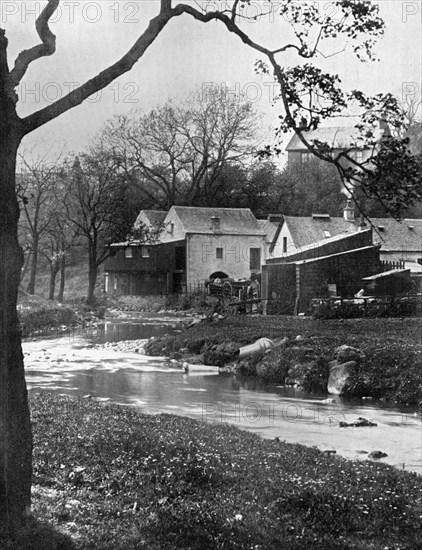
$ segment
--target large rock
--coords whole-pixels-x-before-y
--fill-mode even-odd
[[[213,365],[221,367],[227,363],[232,362],[238,356],[239,352],[239,344],[234,342],[223,342],[223,343],[214,345],[204,353],[204,365]]]
[[[336,348],[335,352],[335,359],[337,364],[341,364],[349,362],[354,361],[359,364],[365,359],[365,355],[358,349],[347,345],[343,345]]]
[[[357,361],[350,361],[340,364],[334,361],[330,363],[330,372],[327,387],[327,389],[330,394],[341,395],[344,388],[351,375],[355,374],[357,369]]]

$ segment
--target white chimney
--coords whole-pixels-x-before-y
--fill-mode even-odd
[[[343,211],[344,217],[345,220],[349,222],[354,222],[355,217],[354,216],[354,209],[352,203],[352,202],[349,198],[346,203],[346,206]]]
[[[213,232],[217,232],[220,231],[220,217],[218,216],[212,216],[211,219],[211,228]]]

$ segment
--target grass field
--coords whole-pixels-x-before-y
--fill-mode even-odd
[[[100,404],[91,400],[32,394],[31,405],[34,428],[34,460],[33,519],[27,530],[14,542],[0,541],[3,550],[120,550],[137,549],[160,550],[353,550],[416,550],[422,543],[422,477],[386,465],[369,462],[354,462],[321,453],[318,449],[266,440],[228,425],[214,425],[168,415],[144,415],[130,408]]]

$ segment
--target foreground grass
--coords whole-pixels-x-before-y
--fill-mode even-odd
[[[268,368],[260,372],[268,381],[283,384],[289,367],[299,362],[304,350],[311,350],[311,355],[324,359],[326,367],[325,372],[317,372],[320,388],[316,384],[314,391],[320,393],[328,378],[328,362],[334,358],[334,352],[337,347],[344,344],[359,348],[365,355],[365,360],[350,383],[348,395],[353,397],[366,396],[389,399],[406,404],[417,404],[422,402],[422,322],[421,318],[322,320],[285,316],[231,316],[218,323],[202,323],[177,334],[163,336],[150,341],[145,349],[149,355],[170,355],[175,352],[183,351],[193,354],[202,354],[213,345],[225,342],[234,342],[239,346],[249,344],[262,337],[277,339],[287,337],[288,343],[282,347],[276,348],[265,358]],[[241,373],[251,375],[256,374],[253,366]],[[312,391],[313,380],[310,386],[306,391]]]
[[[257,436],[226,425],[213,425],[168,415],[150,416],[141,414],[134,409],[100,404],[91,400],[74,399],[46,394],[31,394],[31,404],[34,427],[34,477],[33,512],[36,519],[49,525],[38,523],[29,528],[14,545],[3,544],[2,548],[33,550],[72,549],[118,550],[137,549],[160,550],[227,550],[291,550],[316,549],[407,550],[419,548],[422,543],[422,477],[383,464],[353,462],[325,455],[316,449],[274,441],[263,440]]]

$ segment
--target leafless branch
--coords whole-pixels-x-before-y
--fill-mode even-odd
[[[9,78],[10,86],[14,89],[21,81],[31,63],[39,58],[52,55],[56,49],[56,38],[49,28],[49,20],[57,9],[59,4],[60,0],[48,0],[48,2],[37,19],[35,25],[37,33],[41,40],[41,43],[27,50],[23,50],[18,56],[15,61],[14,67],[10,73]]]

